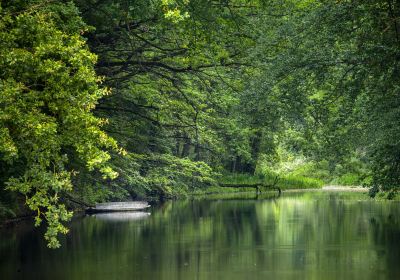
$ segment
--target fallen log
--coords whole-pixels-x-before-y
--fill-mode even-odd
[[[247,183],[220,183],[219,185],[222,187],[242,188],[252,188],[256,189],[256,191],[260,194],[262,189],[268,189],[277,190],[279,195],[282,193],[281,188],[275,185],[271,185],[260,183],[255,183],[251,184]]]

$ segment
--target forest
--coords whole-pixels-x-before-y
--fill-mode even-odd
[[[67,224],[76,208],[98,202],[140,199],[154,200],[177,198],[195,193],[227,191],[220,183],[255,180],[269,182],[278,178],[282,188],[317,188],[325,185],[368,186],[370,195],[393,199],[400,188],[400,4],[397,0],[74,0],[0,0],[0,221],[34,212],[35,225],[46,224],[45,238],[51,248],[60,247],[58,236],[68,232]]]

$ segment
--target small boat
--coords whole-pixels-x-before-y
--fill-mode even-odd
[[[130,202],[121,202],[99,203],[94,206],[96,207],[91,207],[86,210],[86,213],[90,214],[106,212],[119,212],[134,211],[138,211],[143,210],[150,207],[150,205],[145,201],[132,201]]]

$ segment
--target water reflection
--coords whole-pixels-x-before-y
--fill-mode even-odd
[[[107,221],[112,222],[119,222],[123,221],[123,222],[140,220],[148,218],[151,214],[152,213],[146,212],[137,211],[133,212],[115,212],[101,213],[93,214],[92,216],[99,220]]]
[[[71,225],[71,231],[60,250],[52,251],[47,249],[39,233],[28,230],[1,232],[0,249],[0,279],[185,279],[385,279],[400,279],[400,232],[399,215],[400,207],[397,202],[377,202],[367,199],[364,194],[315,192],[285,193],[281,198],[237,199],[224,200],[220,197],[209,200],[176,201],[166,203],[153,210],[152,215],[142,219],[117,222],[93,216],[75,220]]]

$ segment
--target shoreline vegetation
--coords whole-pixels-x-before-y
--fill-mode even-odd
[[[149,199],[153,200],[184,197],[193,193],[238,192],[253,188],[258,192],[268,188],[277,190],[321,188],[325,185],[368,185],[370,197],[394,199],[400,187],[400,103],[399,22],[400,4],[384,0],[344,1],[231,0],[227,1],[181,0],[108,0],[94,1],[78,0],[64,1],[26,0],[0,1],[0,221],[33,212],[36,226],[46,225],[45,240],[50,248],[59,248],[58,237],[70,230],[66,226],[76,208],[103,202]]]
[[[260,197],[263,198],[278,198],[279,196],[274,189],[266,188],[260,188],[260,191],[253,187],[256,184],[273,183],[276,177],[277,176],[272,176],[267,179],[259,176],[251,176],[247,174],[224,175],[220,180],[223,184],[229,183],[233,185],[237,181],[239,185],[243,185],[247,181],[250,187],[228,187],[219,185],[207,187],[203,189],[196,189],[188,192],[183,195],[177,195],[166,200],[197,199],[225,199],[236,198],[241,199],[243,198],[252,199]],[[314,187],[308,187],[302,183],[314,178],[300,179],[298,178],[295,180],[286,178],[280,178],[278,185],[282,190],[283,193],[288,192],[303,192],[314,191],[337,192],[353,192],[364,193],[366,194],[366,198],[377,201],[387,201],[387,194],[382,193],[375,197],[371,197],[368,195],[369,189],[358,185],[338,185],[324,184],[323,182],[310,180],[314,182]],[[0,228],[5,227],[12,226],[21,222],[34,218],[34,213],[27,214],[0,221]],[[74,212],[74,216],[78,216],[85,215],[85,208],[78,208],[73,208]],[[153,198],[148,198],[148,200],[158,203],[161,201]],[[393,201],[400,201],[400,197],[395,197]],[[301,182],[296,186],[295,184]]]

